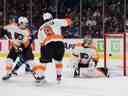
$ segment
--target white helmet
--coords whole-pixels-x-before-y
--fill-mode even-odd
[[[53,18],[52,14],[48,12],[47,12],[43,14],[43,20],[48,20]]]
[[[29,21],[26,17],[22,17],[22,16],[18,18],[18,24],[24,24],[25,25],[29,23]]]

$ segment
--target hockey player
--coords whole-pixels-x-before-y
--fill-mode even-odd
[[[9,51],[9,53],[7,57],[8,59],[7,58],[7,63],[5,68],[7,71],[7,75],[2,78],[4,80],[6,80],[10,78],[13,74],[17,75],[16,71],[18,70],[23,63],[27,66],[26,69],[26,71],[31,71],[30,68],[29,64],[31,64],[33,59],[34,59],[34,56],[32,52],[30,35],[30,29],[28,27],[28,19],[25,17],[19,17],[18,21],[18,25],[17,23],[16,27],[12,28],[11,26],[12,30],[10,31],[11,30],[7,27],[5,27],[6,30],[10,32],[11,32],[13,38],[12,39],[12,47]],[[19,57],[19,61],[13,66],[13,61],[14,63],[17,57]]]
[[[72,54],[77,58],[76,60],[74,73],[74,77],[79,77],[81,74],[81,68],[83,68],[86,73],[84,74],[88,75],[90,74],[92,76],[97,76],[97,71],[101,71],[99,72],[106,76],[108,75],[107,73],[107,69],[100,67],[101,68],[96,68],[99,58],[98,54],[96,50],[96,48],[93,43],[92,39],[89,37],[85,37],[82,44],[78,47],[80,48],[77,48],[77,45]]]
[[[63,37],[61,31],[61,27],[63,27],[70,26],[72,22],[71,23],[71,19],[68,18],[64,19],[53,19],[53,17],[51,13],[47,12],[44,14],[43,15],[44,23],[39,29],[38,38],[40,42],[41,46],[40,51],[41,56],[40,59],[40,64],[36,64],[33,68],[33,70],[34,74],[33,74],[36,80],[39,81],[45,78],[44,73],[46,69],[46,64],[53,61],[51,60],[54,59],[56,68],[56,78],[59,82],[61,80],[62,74],[62,70],[63,66],[62,61],[64,54],[65,49],[64,48]]]
[[[5,69],[7,72],[8,74],[12,68],[13,63],[16,59],[18,55],[18,52],[16,46],[16,42],[14,36],[16,35],[14,35],[16,31],[17,33],[18,27],[18,25],[15,17],[10,17],[9,20],[9,24],[5,26],[4,26],[2,31],[4,34],[4,36],[5,38],[10,40],[12,45],[10,49],[9,48],[9,53],[7,57],[7,60],[5,61],[6,65],[5,63]]]

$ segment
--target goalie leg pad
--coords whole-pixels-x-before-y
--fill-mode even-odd
[[[97,70],[104,74],[106,77],[109,77],[108,70],[107,68],[106,68],[101,67],[97,68]]]

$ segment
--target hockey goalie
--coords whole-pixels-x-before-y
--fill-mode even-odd
[[[97,77],[104,76],[108,77],[108,72],[107,68],[101,67],[97,67],[98,62],[99,60],[99,56],[96,50],[95,44],[93,42],[92,38],[88,36],[86,37],[84,37],[82,44],[77,45],[76,43],[75,49],[72,51],[72,55],[76,58],[74,60],[75,62],[73,66],[73,70],[74,68],[73,73],[74,73],[73,76],[76,77]]]

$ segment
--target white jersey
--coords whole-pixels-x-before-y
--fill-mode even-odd
[[[73,54],[77,55],[79,58],[81,63],[86,64],[90,62],[90,60],[93,60],[91,59],[96,57],[96,50],[92,48],[77,48],[73,50]]]
[[[30,30],[28,28],[24,29],[24,30],[19,28],[16,24],[10,24],[5,26],[4,25],[4,30],[8,30],[6,31],[12,34],[11,35],[12,39],[11,37],[12,44],[13,43],[19,46],[19,44],[20,46],[23,42],[25,46],[27,46],[29,41],[30,36],[29,33],[30,35]]]
[[[38,38],[41,43],[45,41],[44,40],[48,37],[47,36],[44,31],[44,26],[48,26],[47,25],[51,27],[54,33],[54,34],[62,36],[61,29],[63,27],[64,27],[68,26],[68,22],[67,24],[66,19],[54,19],[52,20],[51,20],[43,24],[39,29]],[[55,40],[55,39],[54,38],[54,40]],[[52,40],[51,39],[51,41],[52,41]],[[62,41],[62,40],[61,39],[61,41]]]
[[[24,34],[20,28],[15,24],[11,24],[4,26],[4,28],[2,29],[7,30],[7,32],[11,33],[11,36],[13,40],[15,39],[15,35],[18,34],[24,35]]]

